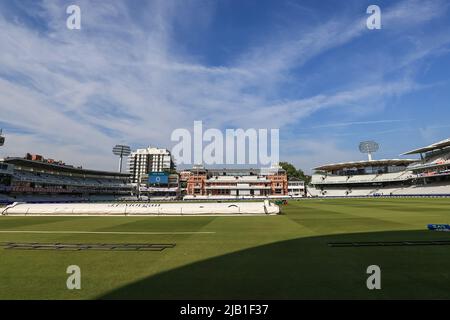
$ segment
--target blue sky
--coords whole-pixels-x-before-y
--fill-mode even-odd
[[[393,158],[405,151],[449,137],[450,95],[450,10],[448,1],[263,1],[259,0],[181,1],[24,1],[0,0],[0,124],[7,136],[7,143],[0,151],[0,155],[23,155],[27,152],[37,153],[87,167],[112,170],[118,161],[112,156],[111,147],[117,143],[126,143],[135,148],[149,145],[171,148],[170,133],[177,128],[192,129],[194,120],[202,120],[207,128],[280,128],[280,157],[307,171],[320,164],[340,161],[364,159],[357,147],[360,141],[371,139],[380,142],[381,148],[375,158]],[[71,4],[80,5],[82,15],[82,30],[67,30],[66,25],[66,7]],[[371,3],[381,7],[382,30],[366,29],[366,9]]]

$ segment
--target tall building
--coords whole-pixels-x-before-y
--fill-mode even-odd
[[[170,151],[166,149],[162,149],[151,147],[142,149],[138,149],[134,152],[132,152],[128,158],[128,170],[131,176],[131,183],[137,183],[145,175],[152,172],[167,172],[174,168],[174,163]]]

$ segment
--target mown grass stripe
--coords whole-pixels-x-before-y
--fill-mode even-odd
[[[180,232],[131,232],[109,231],[63,231],[31,230],[0,230],[0,233],[14,233],[37,234],[106,234],[129,235],[168,235],[199,234],[214,234],[217,232],[199,231],[194,231],[190,232],[186,231]]]

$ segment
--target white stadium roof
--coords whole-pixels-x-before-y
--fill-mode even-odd
[[[420,148],[406,152],[401,155],[408,155],[415,154],[424,153],[435,150],[439,149],[443,149],[449,147],[450,147],[450,138],[443,140],[430,145],[425,147]]]
[[[419,161],[416,159],[383,159],[379,160],[375,160],[367,161],[369,160],[359,161],[347,162],[332,164],[323,165],[312,169],[317,170],[328,171],[337,170],[347,168],[360,168],[372,166],[395,165],[404,165],[406,166],[410,164]]]

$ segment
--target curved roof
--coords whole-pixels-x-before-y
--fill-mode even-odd
[[[430,145],[425,147],[420,148],[406,152],[401,155],[407,155],[423,153],[439,149],[444,149],[442,148],[450,147],[450,138],[443,140]]]
[[[399,165],[407,166],[412,163],[419,161],[415,159],[383,159],[381,160],[375,160],[367,161],[369,160],[361,161],[346,162],[340,163],[323,165],[312,169],[317,170],[328,171],[337,170],[347,168],[361,168],[373,166],[386,166],[384,165],[401,166]]]

